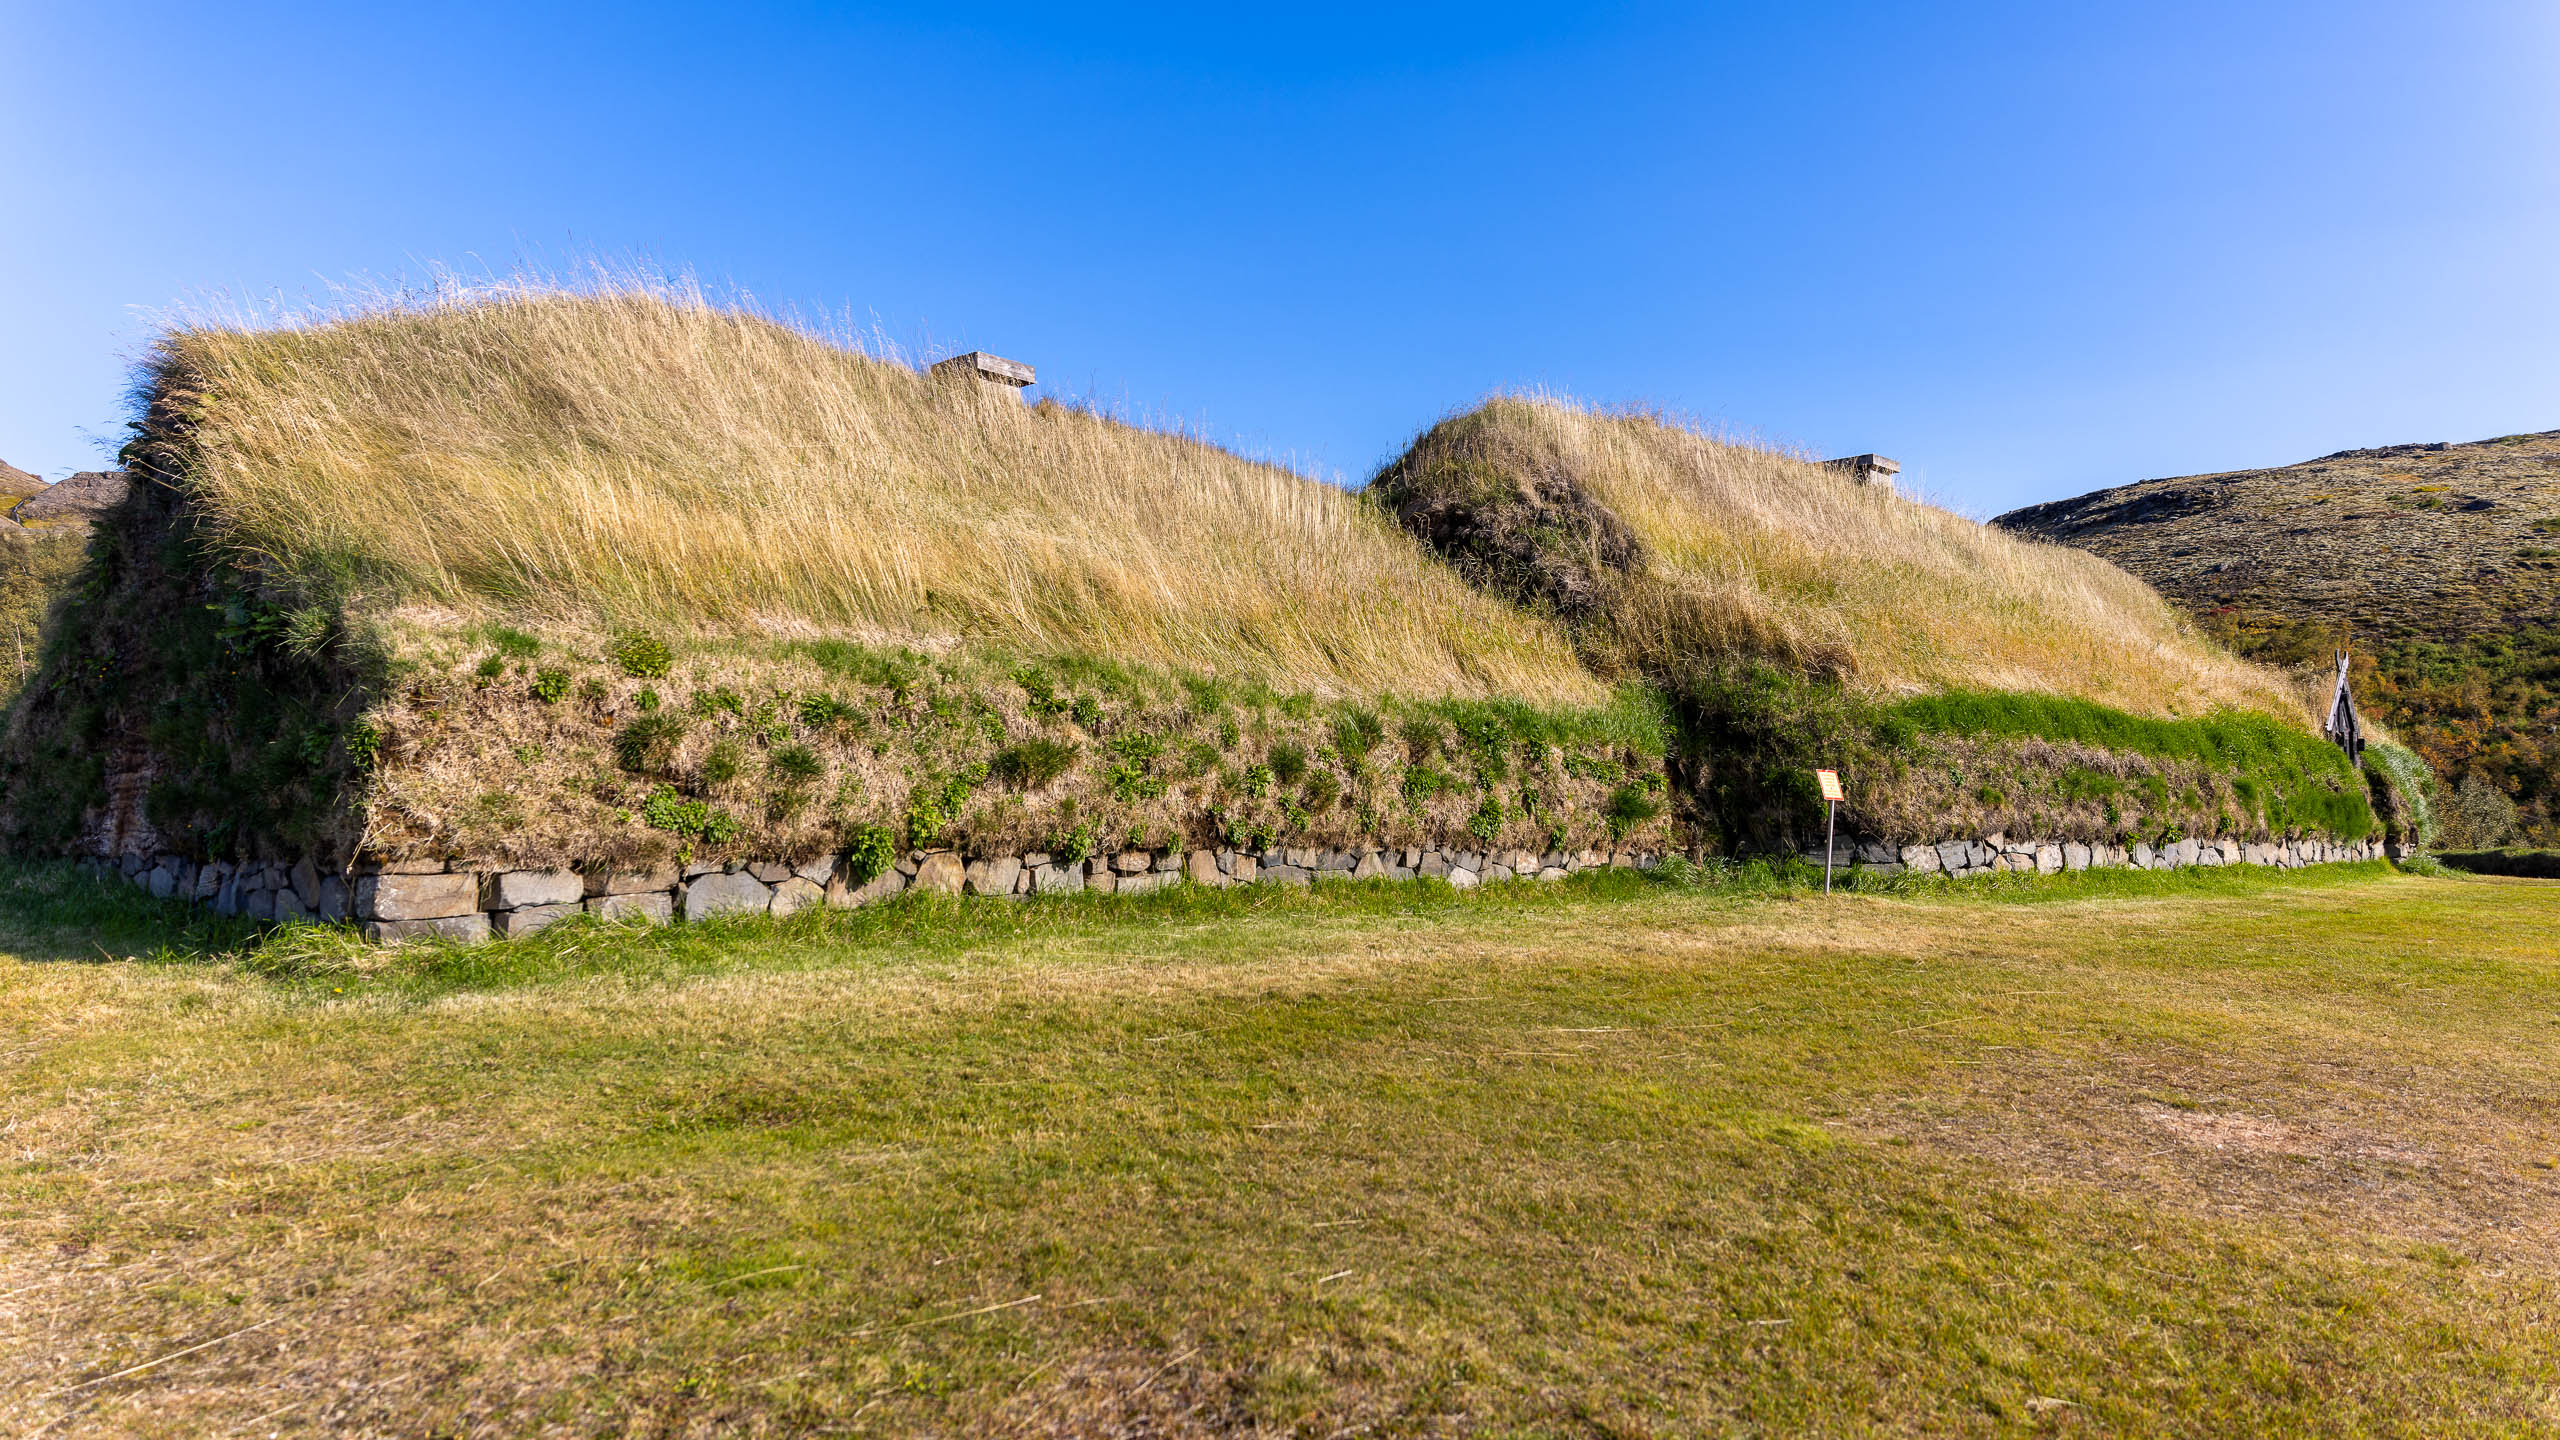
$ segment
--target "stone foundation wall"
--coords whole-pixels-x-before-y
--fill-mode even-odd
[[[1630,850],[1547,853],[1429,849],[1345,851],[1289,848],[1265,851],[1209,850],[1127,851],[1078,861],[1041,853],[972,859],[952,851],[910,852],[872,880],[858,880],[844,855],[791,863],[696,864],[621,871],[489,871],[429,860],[358,865],[350,874],[325,873],[311,863],[193,863],[172,855],[93,862],[160,896],[192,900],[224,913],[269,920],[354,921],[376,943],[433,935],[465,941],[527,934],[574,913],[660,923],[736,914],[787,915],[814,905],[855,908],[913,889],[1014,898],[1082,892],[1140,894],[1176,885],[1307,884],[1322,878],[1438,878],[1460,888],[1511,878],[1557,880],[1585,868],[1654,866],[1660,855]],[[2379,842],[2181,840],[2156,849],[1992,837],[1919,845],[1843,842],[1833,856],[1838,867],[1878,874],[1915,873],[1970,877],[2008,871],[2051,873],[2109,867],[2164,869],[2242,864],[2290,867],[2403,855]]]
[[[1554,880],[1590,867],[1651,867],[1659,855],[1629,850],[1539,854],[1523,851],[1467,852],[1432,849],[1346,851],[1291,848],[1256,853],[1232,850],[1128,851],[1076,861],[1041,853],[971,859],[952,851],[911,852],[868,882],[857,880],[845,856],[829,856],[798,864],[776,862],[676,865],[629,871],[489,871],[431,861],[362,864],[346,875],[323,873],[311,864],[195,864],[174,856],[132,856],[96,864],[160,895],[203,902],[221,913],[275,920],[354,921],[377,943],[434,935],[466,941],[526,934],[574,913],[661,923],[733,914],[787,915],[816,904],[852,908],[914,889],[1015,898],[1084,892],[1139,894],[1187,882],[1211,887],[1246,883],[1309,884],[1320,878],[1439,878],[1461,888],[1512,877]]]
[[[1939,874],[1961,878],[2013,871],[2049,874],[2097,868],[2173,869],[2194,866],[2256,865],[2290,869],[2322,863],[2407,858],[2409,847],[2387,846],[2379,839],[2348,843],[2313,838],[2259,842],[2224,839],[2184,839],[2158,846],[2140,843],[2130,846],[2069,841],[2015,840],[1998,833],[1976,840],[1953,840],[1902,846],[1881,842],[1841,842],[1831,856],[1834,865],[1881,874]],[[1823,850],[1806,851],[1804,858],[1817,866],[1824,862]]]

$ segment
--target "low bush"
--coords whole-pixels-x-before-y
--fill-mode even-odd
[[[618,764],[625,770],[635,773],[662,773],[672,764],[676,750],[689,731],[688,722],[670,710],[646,710],[625,724],[614,734],[613,745]]]
[[[725,737],[715,743],[704,756],[699,767],[699,780],[706,787],[716,787],[727,784],[742,773],[745,761],[743,746],[733,737]]]
[[[644,803],[642,817],[647,824],[690,840],[712,845],[726,844],[737,836],[744,827],[739,819],[702,801],[688,799],[672,786],[660,786]]]
[[[847,837],[846,862],[849,873],[855,884],[866,883],[884,873],[895,863],[896,836],[885,826],[865,824],[854,827]]]
[[[671,672],[673,653],[663,640],[647,633],[632,633],[617,639],[610,656],[626,675],[645,680],[664,678]]]
[[[787,788],[797,788],[813,783],[824,774],[825,764],[813,748],[802,744],[786,744],[773,751],[767,764],[774,779]]]
[[[1017,743],[1000,752],[991,763],[991,774],[1021,790],[1037,790],[1050,784],[1069,771],[1079,753],[1079,747],[1073,743],[1038,737]]]

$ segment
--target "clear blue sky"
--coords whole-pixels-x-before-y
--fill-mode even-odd
[[[1773,5],[1186,7],[181,3],[0,4],[0,458],[51,477],[101,464],[154,308],[213,293],[317,300],[342,279],[607,256],[689,270],[774,305],[860,314],[912,345],[988,349],[1034,363],[1055,393],[1104,397],[1354,482],[1432,417],[1499,387],[1536,386],[1662,406],[1828,453],[1883,450],[1933,494],[1976,514],[2146,476],[2294,461],[2349,446],[2560,428],[2560,8],[2547,3]]]

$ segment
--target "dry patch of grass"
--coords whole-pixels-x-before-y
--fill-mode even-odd
[[[2531,1433],[2557,1423],[2548,1231],[2560,1197],[2551,1039],[2560,889],[2362,873],[2016,884],[1980,893],[1818,897],[1602,880],[1464,896],[1423,886],[1010,908],[960,905],[648,935],[596,931],[357,966],[250,950],[236,963],[17,961],[0,1001],[10,1157],[0,1177],[0,1410],[58,1434],[332,1433],[1249,1435],[1555,1433]],[[133,952],[150,936],[107,914],[20,940],[21,953]]]

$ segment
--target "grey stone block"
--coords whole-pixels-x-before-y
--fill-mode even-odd
[[[1134,850],[1123,850],[1111,858],[1111,869],[1119,874],[1128,875],[1143,873],[1151,868],[1152,858],[1148,851]]]
[[[1178,884],[1181,878],[1178,874],[1160,871],[1150,871],[1142,874],[1124,875],[1117,880],[1116,892],[1125,895],[1143,894],[1168,888]]]
[[[841,858],[834,855],[825,855],[801,863],[795,867],[793,873],[799,878],[823,888],[831,881]]]
[[[912,881],[914,888],[954,894],[961,892],[967,868],[956,853],[946,851],[929,854],[919,864]]]
[[[1447,872],[1446,879],[1451,886],[1461,889],[1473,888],[1481,883],[1479,873],[1474,870],[1462,868],[1452,868]]]
[[[1371,851],[1360,856],[1351,872],[1352,878],[1357,879],[1383,878],[1389,873],[1389,867],[1384,858],[1379,852]]]
[[[892,867],[860,885],[852,883],[848,874],[840,871],[825,887],[825,904],[841,908],[853,908],[891,898],[903,891],[909,883],[908,878]]]
[[[590,897],[584,903],[586,910],[609,922],[644,921],[657,924],[667,924],[673,919],[674,901],[671,893],[659,891],[610,894]]]
[[[2092,866],[2092,852],[2089,846],[2076,842],[2067,842],[2061,847],[2063,858],[2063,869],[2070,871],[2084,871]]]
[[[616,894],[629,894],[672,890],[681,879],[676,867],[670,864],[640,869],[615,869],[584,875],[584,894],[589,897]]]
[[[793,867],[777,861],[757,861],[745,867],[745,872],[766,885],[771,886],[793,877]]]
[[[482,882],[479,908],[494,911],[547,906],[574,905],[585,897],[585,881],[574,872],[563,871],[511,871],[490,873]]]
[[[1255,883],[1260,877],[1262,866],[1258,857],[1250,854],[1239,853],[1232,858],[1231,877],[1236,883],[1243,884]]]
[[[1215,852],[1204,850],[1191,851],[1186,860],[1185,876],[1194,884],[1216,887],[1230,883],[1230,875],[1219,865],[1220,856]]]
[[[1021,861],[1014,856],[969,863],[964,873],[964,886],[969,893],[1000,896],[1013,894],[1022,869]]]
[[[721,915],[767,913],[773,896],[770,888],[749,874],[720,872],[700,876],[688,882],[682,894],[682,914],[687,921],[698,921]]]
[[[773,892],[769,905],[770,913],[777,916],[787,916],[802,909],[823,904],[826,892],[821,886],[793,873],[773,887]]]
[[[470,943],[485,941],[490,937],[491,931],[488,915],[474,912],[468,915],[398,920],[375,920],[366,922],[361,929],[364,937],[372,943],[389,943],[422,938],[441,938]]]
[[[518,908],[498,912],[488,917],[492,928],[498,936],[510,938],[530,934],[560,920],[581,912],[581,903],[562,902]]]
[[[441,858],[412,858],[396,860],[360,860],[353,869],[359,877],[382,875],[416,875],[444,873],[448,867]]]
[[[1086,876],[1082,866],[1069,862],[1041,866],[1031,872],[1031,893],[1039,895],[1053,895],[1077,893],[1086,888]]]
[[[474,874],[386,874],[359,878],[354,903],[355,913],[367,919],[396,920],[446,918],[479,912],[479,884]]]

